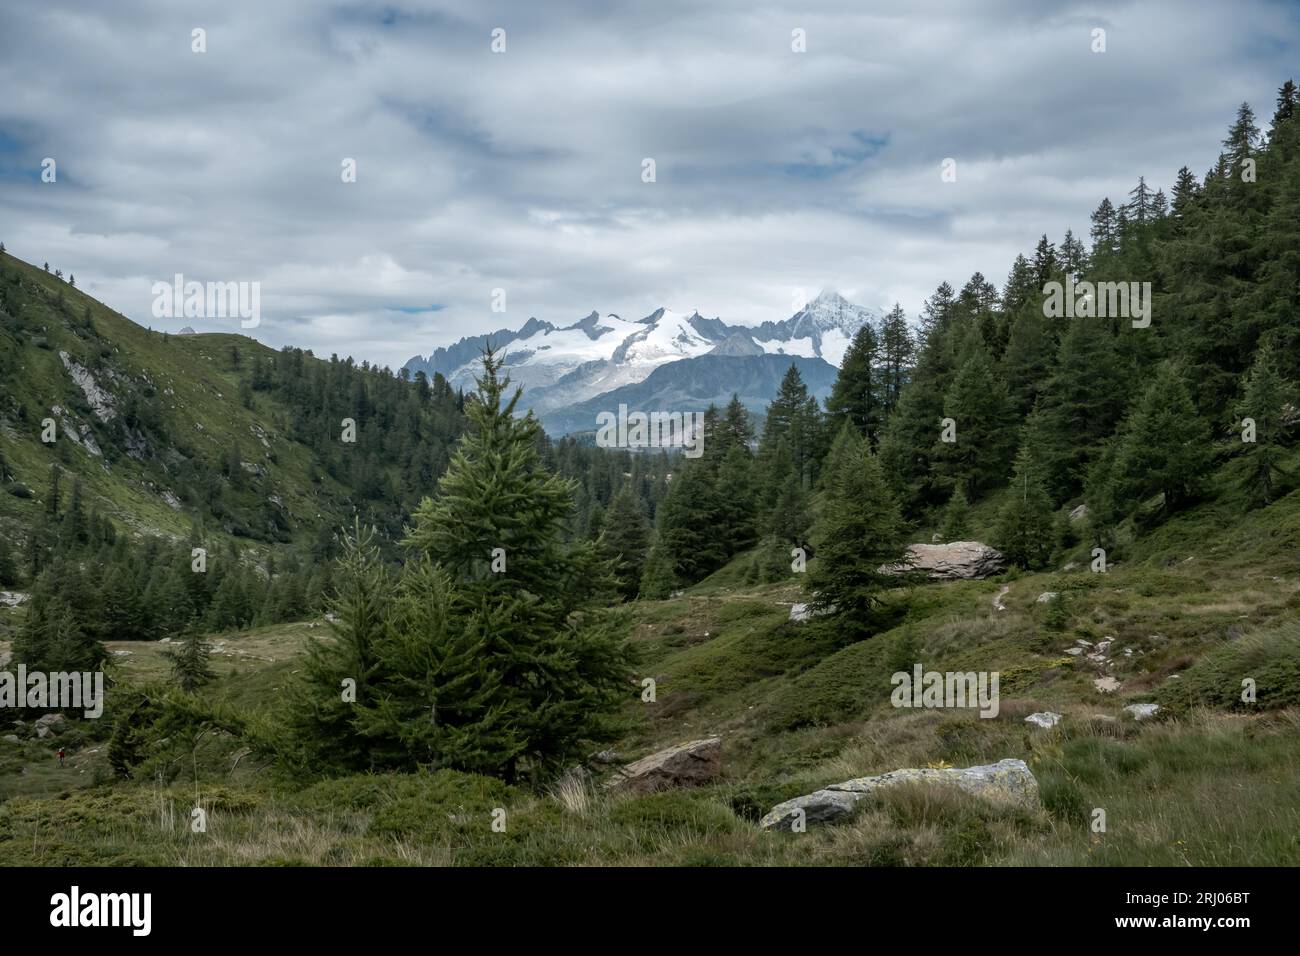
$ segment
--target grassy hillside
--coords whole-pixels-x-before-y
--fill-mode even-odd
[[[1300,864],[1300,548],[1300,491],[1244,517],[1206,504],[1127,544],[1125,557],[1104,574],[1088,573],[1084,554],[1066,556],[1081,566],[1069,572],[1013,573],[987,580],[901,587],[889,593],[890,629],[864,640],[847,638],[823,622],[790,623],[789,604],[806,599],[799,582],[745,586],[744,557],[675,599],[627,606],[625,624],[642,657],[629,688],[620,763],[670,744],[719,733],[725,754],[722,778],[700,789],[632,797],[602,787],[601,770],[535,791],[449,770],[353,777],[310,783],[286,780],[238,734],[211,725],[193,738],[160,745],[132,781],[112,780],[106,740],[73,740],[69,767],[58,769],[49,739],[0,743],[0,859],[37,864],[442,864],[1267,865]],[[908,767],[968,766],[1009,757],[1026,759],[1042,786],[1043,814],[1004,810],[947,792],[902,788],[864,806],[851,822],[798,834],[761,832],[755,822],[776,803],[844,779]],[[227,635],[214,659],[219,678],[200,693],[213,712],[235,715],[273,735],[285,685],[307,636],[328,630],[313,622]],[[1001,711],[989,720],[971,711],[894,709],[888,675],[914,660],[936,670],[999,670]],[[159,645],[120,644],[113,665],[123,693],[161,677]],[[1107,666],[1066,650],[1112,638]],[[1064,715],[1050,731],[1025,723],[1024,716],[1043,710]],[[196,802],[209,811],[207,833],[191,833],[187,816]],[[1124,705],[1160,703],[1156,717],[1137,722]],[[647,675],[657,680],[657,700],[643,704],[639,681]],[[1244,677],[1258,682],[1258,704],[1240,702]],[[496,808],[506,810],[506,832],[491,829]],[[1113,693],[1096,688],[1102,674],[1120,683]],[[1105,833],[1091,828],[1098,809],[1105,811]],[[1061,594],[1060,605],[1037,600],[1048,591]]]
[[[66,470],[65,497],[73,477],[81,480],[86,505],[133,533],[185,538],[196,524],[217,538],[236,539],[242,549],[262,552],[339,527],[368,502],[344,456],[378,457],[380,439],[365,430],[367,405],[390,377],[346,363],[320,361],[307,353],[284,355],[240,334],[167,335],[145,329],[36,266],[0,254],[0,449],[8,479],[0,499],[0,533],[20,547],[47,503],[51,464]],[[343,411],[361,424],[356,445],[340,442],[341,416],[329,433],[303,420],[303,404],[314,410],[330,396],[319,395],[309,403],[293,403],[272,373],[292,358],[302,379],[329,377],[335,391],[347,393]],[[401,477],[392,454],[374,481],[379,485]],[[58,437],[51,443],[42,442],[43,420],[53,419]],[[430,428],[429,439],[451,440],[455,430]],[[324,445],[338,460],[321,454]]]

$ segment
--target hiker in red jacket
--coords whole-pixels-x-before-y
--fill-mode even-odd
[[[60,747],[57,754],[59,761],[60,767],[63,767],[65,764],[65,749],[62,747]]]

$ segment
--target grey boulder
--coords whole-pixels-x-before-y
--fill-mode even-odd
[[[907,784],[919,783],[954,787],[962,791],[995,803],[1016,807],[1033,812],[1041,808],[1038,783],[1025,762],[1018,759],[1004,759],[995,764],[958,769],[915,768],[898,770],[880,775],[852,779],[777,805],[759,821],[763,830],[790,830],[801,816],[805,823],[833,823],[848,817],[859,801],[883,790]]]
[[[914,544],[908,547],[902,562],[896,564],[880,566],[879,573],[890,575],[899,575],[909,573],[925,573],[930,580],[970,580],[983,578],[1003,572],[1006,567],[1005,557],[998,551],[987,545],[972,541],[961,541],[942,544]]]
[[[666,790],[699,785],[716,777],[721,772],[721,739],[716,736],[675,745],[657,752],[624,767],[613,781],[612,785],[640,795]]]

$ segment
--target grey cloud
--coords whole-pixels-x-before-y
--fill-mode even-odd
[[[535,316],[568,322],[594,309],[639,316],[662,304],[750,323],[789,315],[792,289],[838,286],[869,306],[901,301],[911,312],[940,281],[963,282],[975,269],[1000,282],[1016,253],[1029,251],[1040,232],[1086,234],[1089,212],[1104,194],[1119,199],[1140,175],[1166,187],[1181,164],[1205,171],[1239,101],[1249,99],[1264,119],[1295,52],[1296,14],[1277,4],[947,2],[693,3],[231,3],[197,13],[163,0],[128,0],[108,6],[18,0],[0,11],[0,236],[15,254],[76,272],[80,284],[140,322],[176,329],[188,322],[151,319],[149,286],[178,272],[200,280],[261,280],[264,339],[393,364],[450,340]],[[31,178],[44,155],[59,159],[60,183],[50,187]],[[503,318],[487,308],[492,288],[507,288],[509,311]],[[190,28],[208,29],[208,54],[190,53]],[[1092,27],[1108,30],[1108,53],[1089,52]],[[943,158],[958,159],[958,183],[939,183]],[[507,29],[508,53],[489,52],[489,31]],[[339,182],[342,158],[358,160],[358,183]],[[808,53],[790,53],[790,30],[807,29]],[[657,160],[658,182],[641,183],[641,159]]]

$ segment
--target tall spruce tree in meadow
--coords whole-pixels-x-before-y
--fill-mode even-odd
[[[212,680],[216,676],[209,665],[211,648],[197,631],[193,631],[183,637],[179,647],[165,651],[163,656],[169,660],[171,665],[171,678],[182,690],[192,692]]]
[[[464,618],[455,613],[454,587],[448,574],[423,555],[410,562],[396,584],[385,626],[377,630],[373,650],[376,665],[365,689],[359,688],[352,725],[367,745],[367,758],[375,768],[408,768],[415,764],[499,775],[529,751],[529,739],[505,701],[509,695],[501,683],[504,675],[491,655],[494,621],[492,615]]]
[[[515,413],[522,391],[506,397],[510,382],[499,374],[504,360],[486,352],[475,398],[465,404],[469,425],[438,485],[438,496],[419,503],[405,544],[444,570],[453,584],[452,612],[487,640],[484,653],[495,669],[500,690],[496,700],[521,747],[499,770],[508,780],[519,776],[523,759],[533,768],[571,757],[584,742],[606,734],[605,719],[620,702],[626,676],[623,644],[612,637],[596,613],[596,600],[609,586],[590,543],[566,545],[574,484],[546,471],[540,454],[541,426],[531,413],[519,418]],[[694,507],[685,493],[677,505]],[[682,557],[675,543],[669,543],[674,557]]]
[[[1050,557],[1055,536],[1051,501],[1043,486],[1039,468],[1034,459],[1034,451],[1026,441],[1021,443],[1005,502],[999,512],[995,533],[995,543],[1010,563],[1025,569],[1035,569],[1044,567]]]
[[[1281,376],[1271,344],[1265,343],[1258,351],[1254,363],[1243,384],[1243,396],[1237,408],[1237,420],[1234,424],[1234,432],[1239,426],[1244,442],[1248,436],[1248,466],[1243,481],[1243,488],[1252,506],[1261,506],[1273,501],[1279,490],[1281,448],[1285,429],[1295,414],[1295,388]]]
[[[825,403],[831,426],[837,429],[847,421],[874,445],[883,415],[885,386],[878,373],[880,345],[875,331],[868,321],[859,328],[845,354],[831,393]]]
[[[1164,361],[1154,372],[1149,386],[1136,403],[1125,422],[1114,466],[1118,476],[1120,499],[1131,507],[1156,494],[1163,494],[1165,511],[1175,511],[1191,498],[1211,464],[1212,451],[1209,428],[1199,415],[1179,371],[1171,361]]]
[[[379,665],[378,648],[390,629],[394,586],[375,545],[374,532],[356,523],[345,541],[335,576],[337,589],[328,601],[333,617],[329,623],[335,634],[332,641],[309,639],[300,669],[300,677],[293,687],[287,722],[297,742],[296,753],[304,770],[323,772],[377,768],[372,741],[361,735],[357,706],[375,698]]]
[[[650,544],[650,527],[643,502],[625,486],[615,494],[605,518],[604,526],[597,544],[597,556],[610,564],[618,593],[626,600],[633,600],[638,592]]]
[[[828,458],[828,472],[823,481],[824,497],[815,532],[816,560],[810,565],[808,586],[814,595],[814,606],[833,611],[837,618],[856,628],[871,628],[880,593],[892,585],[890,579],[878,571],[879,566],[898,559],[901,539],[901,520],[876,458],[863,438],[847,425],[840,429]]]

